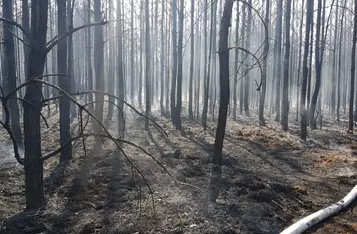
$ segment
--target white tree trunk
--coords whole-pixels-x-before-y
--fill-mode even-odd
[[[326,219],[334,215],[339,212],[350,204],[351,204],[353,200],[357,197],[357,184],[343,199],[336,203],[330,206],[320,210],[302,219],[289,227],[280,233],[281,234],[299,234],[307,230],[313,226]]]

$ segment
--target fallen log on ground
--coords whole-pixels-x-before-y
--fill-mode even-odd
[[[356,198],[357,196],[357,184],[343,199],[336,203],[330,206],[320,210],[300,220],[289,227],[280,233],[281,234],[299,234],[307,230],[315,225],[332,216],[339,212],[350,205]]]

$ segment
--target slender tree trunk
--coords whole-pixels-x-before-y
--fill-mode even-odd
[[[28,0],[23,0],[22,3],[22,27],[28,32],[30,31],[30,27],[29,25],[30,21],[29,16],[29,5]],[[24,44],[23,43],[24,57],[24,63],[25,77],[27,77],[28,64],[28,60],[29,52],[30,48]],[[23,38],[26,43],[29,44],[29,38],[25,36]]]
[[[176,0],[173,0],[172,3],[172,68],[171,89],[170,101],[171,111],[171,117],[173,125],[176,125],[176,118],[175,120],[176,114],[175,115],[176,107],[176,102],[175,98],[176,94],[176,89],[177,69],[177,19],[177,4]]]
[[[201,80],[201,64],[202,46],[202,39],[200,31],[200,26],[198,23],[196,28],[197,42],[197,46],[198,50],[197,57],[198,64],[197,65],[196,82],[196,106],[195,104],[196,111],[196,115],[197,119],[199,118],[200,110],[200,100],[201,94],[200,96]],[[197,14],[197,23],[200,19],[199,14]]]
[[[259,108],[259,122],[260,126],[265,126],[264,111],[265,102],[266,92],[266,86],[267,82],[266,81],[268,72],[267,71],[268,58],[269,46],[269,38],[268,32],[266,32],[264,50],[264,60],[263,69],[264,77],[262,81],[262,92],[260,97]],[[269,20],[270,6],[270,0],[266,0],[265,19],[265,25],[268,29]]]
[[[204,66],[203,64],[204,70],[204,76],[203,84],[204,100],[202,114],[202,124],[204,129],[206,129],[207,125],[207,120],[208,102],[208,90],[207,79],[209,79],[209,73],[208,69],[210,69],[210,58],[208,62],[209,63],[207,67],[207,40],[208,36],[207,29],[208,13],[207,15],[208,7],[208,2],[209,1],[205,0],[204,11],[204,26],[203,24],[204,30],[204,34],[203,38],[204,42]],[[206,105],[206,101],[207,99],[207,103]],[[211,41],[210,38],[209,41]],[[211,42],[210,45],[211,47]]]
[[[336,57],[337,45],[338,21],[338,16],[339,8],[336,8],[335,11],[335,19],[334,38],[334,42],[332,58],[332,76],[331,93],[331,111],[335,116],[336,106],[336,95],[337,77]]]
[[[4,42],[3,47],[4,53],[6,60],[6,67],[3,67],[6,76],[2,78],[7,81],[8,89],[9,93],[10,92],[15,89],[16,89],[17,85],[16,76],[15,53],[15,49],[14,38],[12,34],[14,31],[14,26],[11,24],[3,23],[3,30]],[[22,134],[20,124],[20,116],[18,103],[17,98],[17,93],[15,93],[9,101],[9,114],[8,118],[10,118],[11,128],[18,145],[22,147]],[[7,0],[9,1],[4,1],[2,6],[3,12],[3,17],[10,20],[13,20],[13,0]]]
[[[150,41],[150,29],[149,8],[149,0],[145,0],[145,15],[146,35],[145,41],[146,43],[145,47],[146,61],[145,79],[146,87],[146,116],[150,117],[151,111],[151,96],[150,92],[151,88],[151,79],[150,74],[151,76],[150,65],[151,60]],[[146,117],[145,124],[145,130],[148,131],[149,129],[149,121]]]
[[[277,12],[277,16],[276,37],[276,46],[274,58],[275,60],[274,64],[275,64],[276,85],[275,98],[275,106],[276,114],[275,121],[280,121],[280,101],[281,93],[280,89],[281,83],[281,67],[282,63],[281,58],[282,51],[281,53],[282,41],[282,22],[283,4],[283,0],[278,0]]]
[[[316,124],[315,113],[317,102],[318,95],[320,90],[321,82],[321,71],[322,69],[321,50],[320,46],[321,42],[321,21],[322,15],[321,17],[322,5],[322,0],[318,0],[317,22],[316,25],[316,32],[315,53],[315,70],[316,74],[315,83],[315,87],[311,101],[310,111],[309,115],[310,121],[310,125],[311,129],[317,129]]]
[[[110,40],[109,49],[109,53],[108,51],[109,58],[108,62],[109,67],[108,72],[108,92],[113,95],[114,95],[115,85],[115,59],[114,55],[115,51],[115,45]],[[107,117],[108,121],[113,119],[114,109],[114,105],[108,103],[108,113]],[[113,20],[112,11],[111,7],[114,7],[112,0],[109,0],[109,8],[111,9],[108,9],[109,20]],[[114,34],[114,28],[113,24],[109,24],[109,33],[108,31],[109,38],[113,38]],[[115,99],[112,97],[108,97],[109,102],[115,103]]]
[[[125,122],[124,119],[124,104],[123,102],[125,98],[124,91],[125,88],[124,83],[124,73],[123,68],[124,70],[123,53],[123,46],[122,21],[122,17],[121,0],[117,0],[117,24],[118,22],[117,29],[117,44],[118,50],[117,61],[118,81],[117,85],[118,95],[119,99],[118,104],[120,110],[118,110],[118,131],[119,137],[123,139],[124,137]]]
[[[291,0],[286,0],[286,4],[285,33],[285,47],[284,68],[284,75],[283,86],[282,113],[282,129],[285,131],[289,130],[288,129],[288,125],[289,103],[288,95],[289,81],[289,69],[290,47],[290,28],[291,6]]]
[[[338,64],[338,72],[337,77],[338,75],[337,82],[337,109],[336,113],[337,117],[337,121],[340,121],[340,112],[341,94],[341,69],[342,51],[343,33],[344,23],[345,9],[342,9],[341,23],[340,30],[340,38],[339,45]],[[345,0],[343,6],[346,6],[346,1],[348,0]]]
[[[60,162],[66,161],[72,158],[72,145],[66,142],[71,139],[70,130],[70,99],[66,96],[61,96],[59,100],[60,118],[60,146],[68,145],[61,151],[60,158]],[[58,73],[68,75],[67,66],[67,40],[65,39],[59,41],[58,45],[57,56],[57,61]],[[57,17],[58,29],[58,36],[61,37],[67,33],[66,27],[67,22],[66,11],[66,4],[67,0],[57,0],[58,8],[58,13]],[[63,89],[65,92],[70,93],[71,91],[71,83],[70,79],[74,79],[67,76],[59,76],[58,79],[59,83],[59,87]]]
[[[73,36],[74,35],[70,34],[67,39],[68,43],[68,64],[67,69],[68,67],[68,73],[71,77],[69,83],[70,81],[70,87],[69,91],[73,94],[76,90],[76,77],[74,74],[74,70],[73,66],[74,62],[73,55]],[[67,11],[68,27],[68,31],[72,30],[73,28],[73,14],[74,6],[72,6],[74,0],[67,0]],[[70,103],[70,116],[72,122],[76,116],[76,107],[74,103]]]
[[[242,79],[246,79],[245,68],[243,72],[242,78],[240,82],[240,90],[239,107],[239,112],[241,116],[243,113],[244,94],[244,80],[242,80]],[[242,17],[242,21],[241,34],[244,41],[247,34],[246,31],[247,33],[246,27],[244,26],[246,19],[246,5],[243,5],[242,10],[243,14]],[[241,56],[243,63],[247,63],[246,62],[247,55],[241,53],[242,56]],[[242,46],[244,43],[245,42],[242,42]]]
[[[161,116],[163,116],[165,111],[164,108],[164,99],[165,81],[165,58],[167,53],[166,48],[166,42],[164,30],[165,26],[165,1],[162,1],[162,9],[161,28],[161,62],[161,71],[160,90],[160,106]],[[168,77],[166,78],[167,80],[168,78]]]
[[[299,34],[299,45],[298,60],[297,83],[296,81],[297,87],[297,91],[296,89],[297,94],[296,99],[297,106],[296,113],[296,121],[298,121],[299,112],[300,106],[299,107],[300,101],[299,102],[300,90],[300,78],[302,73],[301,72],[302,53],[303,33],[303,26],[304,16],[304,12],[303,8],[305,4],[305,0],[303,0],[302,3],[302,8],[300,25]]]
[[[95,26],[94,31],[95,36],[94,45],[94,55],[95,53],[94,61],[96,81],[96,89],[99,91],[104,91],[104,46],[103,33],[103,29],[101,25]],[[97,93],[95,96],[96,105],[95,103],[95,115],[98,120],[102,122],[103,118],[103,113],[104,95]],[[101,0],[94,0],[94,12],[95,22],[98,22],[102,20],[101,11]],[[100,150],[102,143],[101,137],[95,137],[95,149]],[[94,120],[94,128],[96,133],[101,132],[101,126]]]
[[[195,0],[191,0],[191,55],[190,68],[189,87],[189,111],[188,109],[189,115],[189,117],[192,121],[193,117],[193,84],[194,66],[194,60],[195,56],[194,43],[195,39],[194,28],[195,23],[194,19],[195,5]]]
[[[235,59],[234,70],[235,74],[234,74],[233,93],[233,120],[236,120],[237,104],[237,90],[238,78],[239,70],[238,72],[239,64],[239,51],[237,48],[235,51]],[[235,38],[237,46],[239,45],[238,41],[239,37],[239,26],[240,14],[239,9],[240,11],[239,5],[239,1],[237,1],[236,16],[236,31]]]
[[[24,110],[24,135],[25,157],[24,163],[25,175],[25,184],[26,206],[27,209],[36,209],[41,207],[44,205],[45,199],[43,189],[43,166],[41,146],[40,102],[42,97],[41,95],[42,85],[33,82],[26,86],[26,90],[24,98],[26,100],[23,104]],[[44,49],[46,45],[47,24],[48,14],[48,0],[31,0],[31,36],[29,53],[27,71],[27,81],[40,76],[43,74],[46,56],[46,53]]]
[[[171,68],[170,65],[170,60],[168,57],[170,56],[167,56],[167,63],[166,76],[167,78],[165,88],[166,86],[165,104],[165,111],[166,109],[168,113],[169,104],[169,100],[170,100],[169,96],[171,95],[170,88],[170,73],[172,74]],[[171,18],[173,17],[167,17],[168,19],[168,24],[167,36],[168,34],[167,43],[167,55],[171,54],[170,53],[171,43],[170,45],[171,37],[170,29],[171,27]]]
[[[89,27],[85,30],[87,30],[87,49],[86,47],[87,53],[87,58],[88,80],[88,86],[89,90],[95,89],[94,88],[93,79],[92,60],[92,42],[91,38],[92,36],[90,27]],[[87,0],[87,23],[90,24],[91,22],[91,0]],[[88,102],[90,103],[93,102],[93,95],[91,94],[89,94],[89,98]],[[90,104],[89,109],[93,114],[94,107],[93,109],[93,105],[91,105]]]
[[[228,40],[229,30],[232,14],[233,0],[226,0],[224,7],[223,15],[221,19],[219,37],[219,49],[220,71],[220,105],[219,112],[218,121],[215,139],[213,161],[212,171],[210,181],[209,192],[209,196],[211,201],[215,202],[219,194],[221,185],[222,169],[222,154],[223,142],[225,135],[227,116],[228,107],[230,94],[229,79],[229,57]]]
[[[212,7],[211,6],[212,24],[211,22],[212,27],[211,34],[212,34],[211,38],[212,42],[212,52],[211,50],[212,58],[211,79],[211,83],[210,90],[211,88],[210,95],[210,110],[213,121],[215,121],[215,112],[216,92],[216,85],[217,87],[216,78],[216,38],[217,38],[216,34],[217,9],[217,2],[213,1],[211,5]]]
[[[140,54],[139,58],[140,64],[139,83],[139,92],[138,96],[139,108],[142,109],[142,91],[143,83],[142,85],[143,79],[143,74],[144,70],[143,61],[143,53],[144,35],[144,4],[142,0],[140,3],[140,27],[141,25],[140,34],[140,46],[139,51],[140,49]]]
[[[353,125],[354,120],[353,111],[354,93],[355,79],[355,69],[356,55],[356,51],[357,31],[357,16],[355,13],[354,18],[354,24],[353,33],[352,44],[351,63],[351,67],[350,94],[349,99],[350,97],[349,104],[349,124],[348,131],[349,133],[353,134]],[[354,3],[354,12],[357,12],[357,0],[355,0]]]
[[[248,65],[247,64],[245,70],[244,89],[244,111],[246,116],[250,116],[249,106],[250,92],[250,77]],[[252,30],[252,10],[249,6],[248,11],[248,13],[247,18],[248,16],[247,29],[247,35],[250,35]],[[250,38],[246,38],[245,41],[245,48],[248,50],[250,50]],[[250,5],[252,4],[252,0],[247,1]],[[250,56],[247,57],[250,58]]]
[[[310,32],[312,29],[313,12],[314,6],[314,0],[308,0],[306,2],[307,14],[306,19],[305,40],[304,44],[303,65],[303,72],[301,90],[301,95],[300,99],[301,105],[300,104],[301,111],[300,109],[301,119],[301,138],[306,141],[307,135],[307,125],[308,119],[307,115],[306,100],[307,85],[308,73],[308,65],[307,67],[310,41]]]
[[[182,126],[181,127],[181,123],[182,99],[182,89],[183,69],[183,37],[184,17],[184,0],[181,0],[180,6],[179,21],[179,28],[178,49],[178,63],[177,84],[177,89],[176,106],[175,115],[176,115],[175,119],[176,127],[177,130],[181,130]]]
[[[135,43],[134,38],[134,13],[135,9],[134,0],[131,0],[131,22],[130,20],[131,25],[130,40],[131,40],[130,44],[131,48],[130,57],[130,63],[131,73],[130,71],[131,77],[131,102],[133,106],[135,102],[135,88],[136,80],[134,62],[134,53],[135,55],[134,46]]]

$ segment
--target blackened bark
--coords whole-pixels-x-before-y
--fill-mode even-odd
[[[123,101],[119,101],[124,99],[125,98],[124,91],[125,87],[124,86],[124,72],[123,51],[123,42],[122,37],[123,39],[122,28],[122,12],[121,1],[117,0],[117,24],[118,22],[117,29],[117,40],[118,54],[117,61],[118,81],[117,86],[118,96],[120,100],[118,101],[118,105],[120,109],[119,111],[118,109],[118,131],[119,137],[123,139],[124,137],[125,122],[124,119],[124,105]]]
[[[192,108],[193,102],[193,83],[194,65],[194,60],[195,56],[194,45],[195,38],[194,37],[194,24],[195,26],[194,20],[195,4],[195,0],[191,0],[191,55],[190,68],[189,87],[189,110],[188,108],[189,117],[192,121],[193,117],[193,106]]]
[[[146,96],[146,116],[150,116],[151,112],[151,92],[150,94],[151,88],[151,79],[150,74],[151,76],[150,64],[151,60],[150,41],[150,29],[149,8],[149,0],[145,0],[145,22],[146,28],[145,33],[146,31],[145,46],[146,65],[145,76]],[[145,130],[148,131],[149,129],[149,121],[146,117],[145,124]]]
[[[72,158],[72,145],[66,142],[71,138],[70,131],[70,100],[66,95],[61,96],[59,101],[60,117],[60,146],[68,145],[60,152],[60,163]],[[57,57],[57,61],[58,73],[67,75],[67,40],[60,40],[58,44]],[[57,18],[58,28],[58,36],[61,37],[66,34],[66,26],[67,22],[66,11],[66,4],[67,0],[57,0],[58,12]],[[58,79],[59,83],[59,87],[63,89],[65,92],[70,93],[71,91],[71,79],[67,76],[59,76]]]
[[[269,36],[267,31],[265,35],[264,55],[264,60],[263,69],[264,77],[262,81],[262,92],[260,97],[259,108],[259,122],[260,126],[265,126],[264,112],[265,102],[266,92],[266,88],[267,70],[268,59],[269,45]],[[268,27],[269,22],[270,4],[270,0],[266,0],[265,19],[265,26]]]
[[[354,93],[355,75],[355,71],[356,51],[357,31],[357,16],[355,13],[354,18],[354,25],[353,34],[352,45],[351,64],[350,90],[349,111],[349,125],[348,132],[352,134],[353,134],[353,125],[354,120],[353,111]],[[357,0],[355,0],[354,3],[354,12],[357,12]]]
[[[176,118],[175,120],[176,114],[175,115],[176,107],[176,102],[175,98],[176,94],[176,88],[177,68],[177,34],[176,30],[177,26],[177,4],[176,0],[173,0],[172,3],[172,67],[171,88],[170,101],[171,113],[171,117],[173,125],[176,125]]]
[[[92,41],[91,39],[92,35],[91,31],[91,27],[89,27],[85,30],[87,30],[87,36],[86,45],[87,43],[86,50],[86,56],[87,70],[88,68],[87,72],[88,78],[87,76],[88,85],[88,89],[90,90],[94,89],[93,79],[92,56]],[[87,24],[90,24],[91,22],[91,0],[87,0]],[[88,102],[93,102],[93,96],[92,94],[88,94],[89,98]],[[94,107],[93,109],[93,105],[91,105],[90,104],[89,109],[93,114]]]
[[[104,49],[103,30],[102,25],[94,26],[94,33],[95,37],[94,44],[94,62],[96,82],[96,89],[99,91],[104,91]],[[103,119],[103,114],[104,94],[95,93],[95,116],[101,123]],[[94,14],[95,22],[98,22],[102,20],[101,11],[101,0],[94,0]],[[95,149],[100,150],[102,143],[102,139],[99,137],[95,137]],[[97,133],[101,132],[101,126],[96,122],[98,121],[93,121],[94,130]]]
[[[219,42],[220,82],[220,105],[219,112],[218,121],[215,139],[212,172],[210,181],[209,192],[209,196],[210,200],[214,202],[218,198],[221,185],[222,167],[222,151],[225,134],[228,107],[230,94],[229,79],[229,58],[228,39],[230,23],[232,15],[233,0],[226,0],[224,7],[223,15],[221,19],[219,37],[220,37]]]
[[[317,129],[316,124],[315,113],[317,102],[318,95],[320,90],[321,82],[321,72],[322,64],[320,47],[321,43],[321,21],[322,15],[321,17],[322,5],[322,0],[318,0],[317,18],[316,27],[316,32],[315,53],[315,73],[316,71],[315,87],[311,101],[310,109],[309,113],[310,125],[311,129]]]
[[[131,97],[131,104],[134,105],[135,99],[135,93],[136,77],[134,63],[134,53],[135,55],[134,46],[134,42],[135,44],[134,37],[134,10],[135,12],[134,0],[131,0],[131,18],[130,22],[131,26],[130,39],[131,40],[130,44],[131,48],[130,53],[130,63],[131,73],[130,71],[131,77],[131,89],[130,93]],[[109,11],[111,11],[110,9]]]
[[[337,105],[336,109],[337,109],[336,113],[337,117],[337,121],[341,120],[340,119],[340,114],[341,96],[341,68],[342,52],[343,32],[344,19],[345,13],[345,9],[342,9],[341,23],[340,30],[340,38],[339,45],[338,64],[338,68],[337,77],[338,75],[337,82]],[[348,0],[345,0],[343,6],[346,6],[346,1]]]
[[[241,80],[240,85],[240,90],[239,107],[239,112],[241,116],[243,114],[243,110],[244,94],[244,89],[243,80]],[[246,19],[246,6],[245,3],[242,7],[242,11],[243,11],[242,15],[242,19],[243,25],[241,28],[241,32],[242,38],[245,38],[247,34],[246,31],[246,27],[244,26]],[[242,53],[241,54],[242,61],[246,62],[246,55]],[[245,72],[243,72],[243,78],[245,78]]]
[[[308,117],[307,119],[306,97],[307,90],[308,68],[308,58],[310,41],[310,33],[312,26],[313,12],[314,2],[313,0],[310,0],[306,1],[307,12],[306,23],[304,48],[303,61],[303,72],[301,88],[300,105],[301,111],[300,109],[301,119],[301,138],[306,141],[307,135],[307,125]]]
[[[291,7],[291,0],[287,0],[286,3],[285,34],[285,46],[284,67],[284,73],[283,88],[282,109],[282,129],[285,131],[289,130],[288,129],[288,124],[289,102],[289,88],[289,68],[290,46],[290,29]]]
[[[67,38],[68,44],[67,42],[68,52],[68,67],[67,65],[68,72],[67,70],[69,76],[71,76],[70,81],[70,89],[69,89],[71,93],[75,93],[76,89],[76,77],[74,73],[74,69],[73,64],[74,64],[73,53],[73,34],[70,34]],[[74,3],[74,0],[67,0],[67,13],[68,27],[68,31],[71,31],[73,28],[73,14],[74,6],[71,5]],[[70,120],[73,121],[76,116],[76,107],[74,103],[70,103]]]
[[[239,51],[237,48],[235,51],[235,56],[234,73],[235,71],[233,86],[233,120],[236,120],[237,104],[237,90],[238,78],[239,70],[238,72],[239,64]],[[240,18],[239,5],[239,1],[237,1],[236,16],[236,30],[235,39],[238,47],[239,31],[239,22]]]
[[[248,64],[246,61],[246,65],[244,70],[245,74],[244,85],[244,98],[243,102],[244,106],[244,111],[246,116],[250,116],[249,106],[250,102],[249,100],[250,98],[250,78],[249,69],[250,69]],[[251,34],[252,26],[252,11],[251,7],[248,7],[247,24],[247,28],[246,35],[250,35]],[[250,37],[246,37],[248,38],[245,38],[245,48],[248,50],[250,50],[250,42],[251,38]],[[248,2],[250,6],[252,4],[252,0],[250,0]],[[246,58],[250,58],[250,56],[246,55],[249,56]]]
[[[12,34],[14,30],[14,25],[3,22],[3,27],[4,39],[3,48],[6,61],[5,63],[6,67],[3,67],[6,76],[2,78],[7,81],[7,87],[9,92],[15,89],[17,85],[16,76],[15,55],[15,51],[14,38]],[[22,144],[22,134],[20,124],[20,119],[19,108],[17,100],[17,93],[15,93],[9,101],[10,121],[13,134],[19,146],[23,145]],[[5,19],[13,20],[13,0],[3,1],[3,15]]]
[[[179,21],[178,50],[178,63],[177,84],[177,90],[175,114],[176,115],[175,120],[176,129],[179,130],[182,128],[181,123],[182,99],[182,89],[183,69],[183,37],[184,17],[184,0],[181,0],[180,7],[179,17]]]
[[[281,83],[281,63],[282,65],[281,57],[282,51],[281,53],[282,35],[282,22],[283,4],[283,0],[278,0],[277,12],[277,16],[276,37],[276,45],[274,58],[275,60],[274,65],[275,63],[275,75],[276,81],[275,88],[276,86],[275,99],[275,108],[276,114],[275,121],[280,121],[280,101],[281,93],[280,89]]]
[[[25,171],[25,183],[26,205],[26,209],[36,209],[41,207],[44,205],[45,199],[43,189],[43,163],[41,159],[41,130],[40,125],[41,95],[42,85],[35,83],[31,83],[26,86],[26,90],[24,98],[27,102],[23,102],[24,112],[24,135],[25,157],[25,163],[24,167]],[[27,81],[40,76],[43,74],[46,55],[45,49],[46,43],[48,5],[48,0],[31,0],[31,39],[27,70]]]

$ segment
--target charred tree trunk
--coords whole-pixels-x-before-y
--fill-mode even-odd
[[[121,0],[117,0],[117,24],[118,22],[117,29],[117,45],[118,49],[117,62],[118,81],[117,86],[118,96],[120,100],[118,101],[118,105],[120,110],[118,110],[118,131],[119,137],[123,139],[124,137],[124,128],[125,130],[124,122],[125,124],[124,117],[124,104],[123,102],[125,98],[124,91],[124,73],[123,68],[124,70],[123,53],[123,42],[122,37],[123,39],[122,28],[122,13]]]
[[[241,116],[243,114],[243,110],[244,92],[244,84],[243,86],[244,80],[241,79],[240,84],[240,90],[239,107],[239,112]],[[242,10],[242,23],[241,32],[242,38],[245,38],[247,33],[246,32],[246,27],[244,26],[246,19],[246,5],[243,5]],[[242,53],[241,52],[241,57],[243,62],[246,62],[246,55]],[[245,71],[243,73],[243,77],[241,78],[245,78]],[[242,43],[243,45],[243,42]]]
[[[234,73],[233,92],[233,120],[236,120],[237,110],[237,90],[238,78],[239,70],[238,72],[239,64],[239,51],[237,48],[235,51],[234,69],[235,75]],[[239,1],[237,1],[236,16],[236,31],[235,38],[237,46],[239,46],[238,42],[239,34],[239,26],[240,14],[239,9],[240,11],[239,5]]]
[[[286,0],[286,4],[285,33],[285,47],[284,68],[284,72],[283,89],[282,110],[282,121],[281,125],[283,130],[286,131],[288,130],[288,125],[289,103],[289,94],[288,96],[289,88],[289,69],[290,47],[290,29],[291,7],[291,0]]]
[[[335,116],[336,106],[336,96],[337,76],[336,57],[337,45],[338,21],[338,16],[339,8],[336,8],[335,13],[335,19],[334,38],[334,42],[332,58],[332,69],[331,92],[331,111]]]
[[[69,91],[74,94],[76,90],[76,77],[74,73],[74,69],[73,66],[74,62],[73,55],[74,51],[73,50],[73,34],[70,34],[67,39],[68,43],[67,45],[68,47],[68,64],[67,69],[68,67],[68,73],[71,77],[69,83],[70,87]],[[68,27],[68,31],[71,31],[73,28],[73,14],[74,6],[71,5],[74,3],[74,0],[67,0],[67,13]],[[73,121],[76,116],[76,107],[74,103],[70,103],[70,120]]]
[[[150,79],[151,71],[150,64],[151,60],[150,43],[150,29],[149,8],[149,0],[145,0],[145,15],[146,35],[145,41],[146,43],[145,47],[146,61],[145,79],[146,87],[146,109],[145,113],[149,118],[151,110],[151,96],[150,92],[151,88],[151,77]],[[149,121],[146,117],[145,124],[145,130],[148,131],[149,129]]]
[[[354,120],[353,111],[354,94],[355,74],[356,51],[357,31],[357,16],[355,13],[354,18],[354,23],[353,34],[352,45],[351,64],[350,92],[349,109],[349,123],[348,132],[352,134],[353,134],[353,125]],[[357,0],[355,0],[354,3],[354,11],[356,14],[357,10]]]
[[[301,12],[301,17],[299,33],[299,45],[298,54],[298,58],[297,83],[296,81],[297,88],[296,93],[297,91],[296,100],[297,105],[296,114],[296,119],[294,120],[298,121],[300,106],[299,98],[300,96],[300,86],[301,80],[300,82],[301,76],[302,56],[302,52],[303,34],[303,27],[304,15],[304,11]],[[302,9],[305,4],[305,0],[303,0],[302,3]],[[306,30],[308,30],[307,28]]]
[[[194,20],[195,4],[195,0],[191,0],[191,49],[190,68],[189,87],[189,107],[188,111],[189,113],[189,117],[192,121],[193,117],[193,84],[194,66],[194,61],[195,55],[194,44],[195,40],[194,33],[194,24],[195,26]]]
[[[8,90],[10,92],[15,89],[16,89],[17,85],[16,69],[15,60],[15,49],[14,38],[12,34],[14,31],[14,25],[3,22],[3,34],[4,38],[3,49],[6,60],[5,65],[7,66],[3,68],[6,76],[2,78],[6,81]],[[9,109],[11,128],[18,145],[22,147],[22,134],[20,124],[20,115],[18,103],[17,99],[17,92],[9,100]],[[3,17],[10,20],[13,20],[13,1],[9,0],[8,1],[4,1],[2,6],[3,10]]]
[[[180,6],[179,21],[179,28],[178,49],[178,63],[177,84],[177,91],[175,116],[176,114],[175,121],[176,129],[180,131],[182,127],[181,125],[181,121],[182,101],[182,89],[183,69],[183,37],[184,17],[184,0],[181,0]]]
[[[275,60],[274,64],[275,64],[276,87],[275,98],[275,108],[276,114],[275,121],[280,121],[280,101],[281,93],[280,89],[281,83],[281,63],[282,63],[281,59],[282,31],[282,22],[283,4],[283,0],[278,0],[277,12],[277,16],[276,37],[276,45],[274,58]]]
[[[267,71],[268,58],[269,46],[269,38],[268,32],[266,32],[264,50],[264,60],[263,69],[264,77],[262,81],[262,92],[260,97],[259,108],[259,122],[260,126],[265,126],[264,111],[265,103],[266,91],[266,87],[267,83],[266,81],[268,72]],[[269,22],[270,4],[270,0],[266,0],[265,19],[265,26],[268,27]]]
[[[60,163],[72,158],[72,145],[66,142],[71,138],[70,131],[70,99],[66,96],[61,96],[59,100],[60,118],[60,143],[62,147],[67,144],[61,152],[60,157]],[[58,77],[59,85],[65,92],[70,93],[71,81],[69,80],[75,77],[68,77],[67,66],[67,40],[59,40],[57,54],[57,61],[58,73],[66,75]],[[67,20],[66,13],[66,4],[67,0],[57,0],[58,10],[57,20],[58,26],[58,36],[61,37],[65,35],[67,30],[66,29]]]
[[[316,74],[315,83],[315,87],[311,101],[310,109],[309,113],[310,125],[311,129],[315,129],[317,128],[316,123],[315,113],[317,102],[318,95],[320,90],[321,82],[321,72],[322,64],[320,47],[321,41],[321,21],[322,15],[321,17],[322,7],[322,0],[318,0],[317,18],[316,27],[316,32],[315,53],[315,70]]]
[[[229,56],[228,39],[230,23],[232,15],[233,0],[226,0],[225,2],[223,14],[220,24],[219,39],[219,51],[220,73],[220,103],[217,128],[215,139],[213,161],[212,172],[210,181],[209,192],[209,197],[211,201],[215,202],[219,195],[221,185],[222,169],[222,151],[225,134],[228,107],[230,94],[229,79]]]
[[[134,53],[135,55],[134,46],[135,43],[134,38],[134,11],[135,9],[134,0],[131,0],[131,18],[130,22],[131,26],[130,39],[130,44],[131,48],[130,55],[130,64],[131,72],[130,70],[131,78],[130,76],[131,82],[131,89],[130,93],[131,97],[131,104],[134,105],[135,99],[135,93],[136,77],[134,63]]]
[[[247,63],[244,73],[245,71],[244,88],[244,101],[243,99],[244,105],[244,111],[246,116],[250,116],[249,106],[250,92],[250,77],[248,65],[248,63],[246,60],[246,65]],[[248,13],[247,18],[248,18],[246,35],[248,35],[250,36],[252,29],[252,11],[251,7],[248,7]],[[248,50],[250,50],[250,42],[251,38],[250,37],[246,37],[248,38],[245,38],[245,48]],[[250,6],[252,2],[252,0],[249,0],[248,2]],[[250,56],[246,57],[249,58],[250,58]]]
[[[88,69],[87,73],[88,77],[87,76],[88,85],[88,89],[90,90],[94,89],[93,79],[92,56],[92,42],[91,38],[92,36],[91,31],[92,31],[90,27],[89,27],[85,30],[87,30],[87,36],[86,45],[87,43],[86,50],[86,56],[87,69]],[[90,24],[91,22],[91,0],[88,0],[87,3],[87,24]],[[88,102],[93,102],[93,95],[89,93],[89,97]],[[94,107],[93,109],[93,105],[91,105],[90,104],[89,109],[93,114]]]
[[[42,207],[45,202],[43,187],[43,162],[41,158],[42,154],[41,149],[41,129],[40,125],[41,95],[42,85],[33,82],[26,86],[26,90],[24,98],[26,100],[23,104],[24,110],[24,135],[25,157],[24,163],[25,175],[25,184],[26,206],[27,209],[36,209]],[[43,74],[46,56],[46,44],[48,9],[48,0],[31,0],[31,32],[30,47],[27,70],[27,80],[30,80],[40,76]]]
[[[204,94],[202,116],[202,124],[204,129],[206,129],[207,125],[207,121],[208,103],[208,84],[207,79],[209,79],[209,73],[208,69],[210,69],[210,58],[208,62],[209,63],[207,67],[207,38],[211,41],[209,37],[208,36],[207,29],[208,13],[207,15],[208,7],[208,2],[209,1],[205,0],[204,19],[204,27],[203,25],[204,34],[203,38],[204,42],[204,62],[203,69],[204,67],[203,78],[204,76],[203,85],[203,90]]]
[[[95,26],[94,31],[95,36],[94,45],[94,55],[95,53],[94,61],[96,81],[96,89],[99,91],[104,91],[104,46],[103,33],[103,29],[101,25]],[[96,105],[95,103],[95,115],[98,120],[102,122],[103,118],[103,113],[104,95],[99,93],[98,92],[95,96]],[[102,20],[101,13],[101,0],[94,0],[94,12],[95,22],[98,22]],[[101,149],[102,141],[100,137],[95,137],[95,149],[97,150]],[[94,129],[96,133],[101,133],[101,126],[94,120]]]
[[[166,48],[166,42],[164,30],[165,26],[165,1],[162,1],[162,8],[161,31],[161,56],[160,60],[161,64],[161,71],[160,90],[160,106],[161,116],[163,116],[165,112],[164,105],[164,100],[165,84],[167,81],[165,82],[165,58],[167,53]],[[166,77],[167,80],[169,78],[167,77]]]
[[[306,141],[307,135],[307,124],[308,120],[306,104],[307,81],[308,77],[308,59],[310,40],[310,33],[312,26],[312,25],[314,2],[313,0],[310,0],[306,1],[307,12],[306,23],[304,48],[303,61],[303,72],[301,90],[300,103],[301,125],[301,138]]]
[[[176,107],[176,102],[175,98],[176,94],[176,90],[177,70],[177,28],[177,4],[176,0],[173,0],[172,3],[172,70],[171,87],[170,102],[171,112],[171,116],[172,122],[175,127],[176,123],[176,118],[175,120],[176,114],[175,115]]]
[[[109,63],[108,76],[108,92],[113,95],[114,95],[115,87],[115,59],[114,55],[115,51],[115,43],[110,42],[109,46],[109,50],[108,54],[109,58],[108,63]],[[114,109],[114,105],[108,103],[108,113],[107,117],[108,121],[113,119]],[[114,28],[113,24],[109,24],[109,38],[113,38],[114,34]],[[109,14],[109,20],[113,19],[112,15],[112,11],[111,9],[107,10],[109,11],[108,16]],[[113,103],[115,103],[115,99],[112,97],[108,97],[108,100]],[[113,4],[112,0],[110,0],[109,3],[109,8],[114,7]]]
[[[338,66],[337,77],[338,75],[337,82],[337,105],[336,109],[337,121],[341,120],[340,119],[340,114],[341,96],[341,69],[342,51],[343,33],[344,19],[345,13],[345,9],[342,9],[341,23],[340,30],[339,52],[338,57]],[[347,0],[344,1],[344,6],[346,6],[346,2]]]

